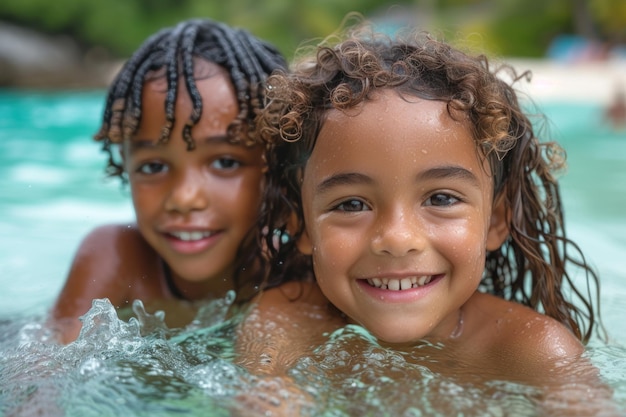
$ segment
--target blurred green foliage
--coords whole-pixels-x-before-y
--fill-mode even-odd
[[[30,27],[51,34],[66,34],[77,40],[83,47],[101,46],[114,56],[123,57],[130,55],[148,36],[164,26],[171,26],[181,20],[193,17],[208,17],[247,29],[254,34],[272,42],[288,57],[292,57],[296,47],[303,41],[326,36],[338,28],[345,15],[352,10],[369,18],[384,16],[401,16],[403,24],[418,24],[425,29],[456,38],[479,34],[483,48],[502,55],[529,56],[542,56],[554,35],[580,32],[580,19],[587,19],[588,27],[594,27],[597,37],[623,40],[626,26],[626,0],[497,0],[408,0],[401,2],[375,0],[120,0],[1,0],[0,5],[0,19]]]

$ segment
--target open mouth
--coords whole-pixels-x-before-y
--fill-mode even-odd
[[[400,279],[390,278],[374,278],[366,279],[369,285],[376,288],[394,291],[398,291],[421,287],[427,285],[436,277],[430,274],[429,276],[420,276],[408,277]]]

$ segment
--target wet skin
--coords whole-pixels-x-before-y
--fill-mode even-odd
[[[304,216],[309,241],[301,243],[301,250],[312,253],[316,279],[322,291],[333,304],[380,339],[394,344],[416,341],[426,336],[446,337],[459,330],[460,307],[475,293],[483,272],[486,250],[497,248],[501,243],[500,235],[491,232],[493,188],[487,164],[479,155],[467,124],[453,119],[447,112],[445,103],[410,97],[405,100],[392,91],[382,91],[372,100],[346,114],[335,109],[329,112],[304,172],[302,189]]]
[[[182,135],[183,126],[192,111],[192,103],[188,95],[180,92],[176,107],[175,122],[170,140],[165,143],[157,143],[165,120],[164,103],[165,79],[160,79],[147,83],[143,96],[143,116],[139,129],[131,141],[124,143],[125,168],[128,173],[138,227],[142,235],[172,269],[176,286],[183,290],[189,284],[195,294],[188,294],[192,298],[201,298],[207,294],[222,295],[232,287],[232,266],[239,246],[255,222],[261,187],[262,150],[258,147],[252,148],[230,143],[226,135],[227,128],[236,116],[238,109],[234,90],[224,71],[212,64],[204,63],[209,69],[208,77],[196,80],[204,103],[201,120],[192,128],[192,136],[196,143],[196,149],[189,151]]]
[[[206,61],[198,60],[195,68],[197,87],[202,97],[203,107],[201,118],[191,131],[197,147],[189,152],[181,132],[192,111],[192,103],[181,78],[175,108],[175,119],[170,138],[166,143],[157,143],[166,120],[164,108],[166,85],[165,77],[155,77],[146,82],[142,98],[142,117],[137,134],[123,144],[122,151],[136,215],[136,224],[116,224],[100,226],[89,233],[81,243],[73,260],[67,280],[51,312],[50,326],[59,332],[59,340],[67,344],[77,337],[81,327],[78,317],[87,313],[94,298],[108,298],[116,308],[130,307],[132,300],[141,299],[149,312],[166,310],[166,322],[171,327],[182,327],[194,318],[196,306],[185,300],[201,300],[224,296],[233,287],[232,270],[239,246],[254,223],[259,205],[263,166],[261,149],[228,143],[226,130],[239,112],[234,89],[224,69]],[[178,295],[166,284],[163,261],[169,266]]]
[[[299,251],[312,255],[315,282],[288,282],[261,294],[239,334],[256,336],[240,338],[240,363],[258,372],[282,375],[303,356],[313,355],[324,338],[347,323],[358,323],[371,332],[382,346],[407,352],[418,352],[418,362],[441,374],[456,373],[462,366],[469,380],[501,378],[535,384],[547,384],[546,370],[550,370],[551,383],[559,386],[565,364],[578,363],[595,379],[595,370],[580,356],[585,348],[567,328],[555,320],[521,304],[477,291],[484,269],[486,252],[500,247],[509,235],[505,201],[493,195],[493,183],[487,163],[479,154],[466,120],[449,116],[444,103],[411,97],[401,98],[395,91],[381,90],[363,104],[346,112],[329,110],[309,160],[304,167],[301,188],[305,232],[298,242]],[[271,329],[273,333],[259,334],[259,329]],[[420,361],[420,352],[431,360]]]

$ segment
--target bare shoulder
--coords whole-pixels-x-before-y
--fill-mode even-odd
[[[264,291],[255,298],[255,305],[260,309],[288,308],[293,305],[297,310],[303,306],[312,307],[325,307],[328,303],[328,301],[319,288],[314,282],[295,282],[288,282],[276,287]]]
[[[303,282],[290,282],[280,286],[264,291],[253,300],[250,312],[239,328],[237,346],[239,364],[248,368],[251,372],[269,374],[282,374],[300,358],[308,354],[326,340],[328,334],[346,323],[328,302],[315,283]]]
[[[584,346],[567,327],[552,318],[535,311],[521,304],[509,301],[490,295],[477,293],[468,307],[473,316],[471,326],[475,331],[474,344],[482,347],[487,354],[490,364],[517,374],[527,374],[544,373],[546,367],[555,366],[566,361],[576,361],[584,351]]]
[[[135,225],[125,224],[106,224],[93,229],[82,241],[76,253],[74,263],[82,263],[89,265],[97,265],[109,270],[113,268],[127,276],[126,271],[133,272],[137,270],[148,272],[150,266],[158,259],[158,255],[145,240]]]
[[[78,250],[88,253],[94,251],[103,252],[119,252],[119,246],[121,245],[123,249],[131,249],[140,246],[147,245],[136,226],[131,224],[107,224],[96,227],[88,233],[82,241]]]
[[[119,224],[109,224],[95,228],[84,237],[77,250],[71,265],[68,282],[80,281],[91,277],[94,282],[97,276],[100,282],[115,278],[116,273],[121,272],[129,265],[142,261],[150,251],[148,245],[134,226]]]
[[[71,341],[77,336],[81,325],[77,318],[89,311],[93,299],[108,298],[115,307],[123,306],[136,297],[138,291],[145,292],[146,284],[135,281],[143,277],[150,277],[158,274],[158,258],[134,226],[112,224],[95,228],[82,240],[71,264],[67,278],[59,295],[51,310],[50,322],[63,333],[62,340]],[[157,282],[149,284],[156,288],[161,283]]]
[[[262,292],[253,300],[251,312],[248,318],[249,320],[270,323],[280,329],[293,330],[297,334],[301,330],[309,335],[334,329],[337,323],[343,323],[343,320],[334,308],[330,304],[317,285],[310,282],[290,282]]]

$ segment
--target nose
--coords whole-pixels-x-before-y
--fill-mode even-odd
[[[172,188],[165,202],[165,210],[170,211],[179,212],[184,214],[192,211],[205,209],[208,205],[209,201],[208,194],[208,185],[206,179],[202,173],[191,169],[180,174],[173,182]]]
[[[376,254],[385,256],[400,257],[415,253],[421,252],[427,243],[427,235],[422,225],[417,216],[412,210],[399,208],[386,213],[381,213],[378,217],[375,227],[375,232],[371,242],[372,251]]]

